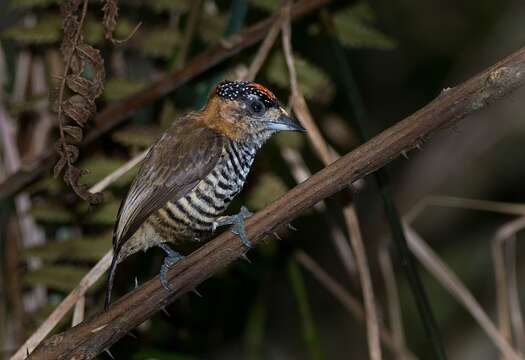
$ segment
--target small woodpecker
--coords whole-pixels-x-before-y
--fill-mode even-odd
[[[289,117],[272,92],[263,86],[253,82],[224,80],[214,87],[204,108],[198,112],[192,112],[174,121],[170,128],[153,144],[141,165],[140,169],[119,209],[113,235],[113,258],[108,277],[105,301],[105,309],[109,306],[115,271],[118,263],[140,250],[144,251],[153,246],[158,246],[165,251],[166,257],[160,271],[160,280],[163,287],[170,291],[166,276],[169,267],[183,256],[169,247],[168,243],[175,245],[190,241],[207,240],[218,226],[233,225],[232,232],[238,235],[245,246],[250,248],[251,244],[244,231],[244,219],[251,214],[244,206],[239,214],[231,216],[220,216],[232,200],[242,189],[256,153],[272,134],[281,131],[305,131],[303,127]]]

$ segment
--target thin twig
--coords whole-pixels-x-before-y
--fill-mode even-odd
[[[515,261],[516,254],[510,250],[515,242],[516,233],[525,228],[525,217],[520,217],[505,224],[499,228],[491,242],[492,246],[492,255],[494,264],[496,291],[496,303],[498,318],[499,331],[504,337],[510,341],[513,339],[512,330],[514,330],[514,337],[516,341],[517,348],[524,354],[523,343],[524,339],[523,318],[520,306],[519,295],[517,289],[515,270],[516,266]]]
[[[345,220],[348,222],[347,225],[350,230],[349,238],[354,252],[363,295],[366,316],[367,334],[370,358],[373,360],[380,360],[382,356],[381,352],[379,328],[376,304],[371,277],[364,246],[362,240],[360,228],[356,212],[354,206],[346,206],[344,209]]]
[[[477,301],[453,271],[443,262],[414,230],[409,225],[405,225],[405,231],[407,235],[408,244],[412,252],[417,258],[427,269],[448,291],[452,295],[456,298],[474,318],[500,351],[509,359],[516,360],[524,360],[512,347],[507,339],[501,334]]]
[[[515,345],[522,357],[525,353],[525,333],[523,317],[519,295],[517,276],[517,265],[516,242],[516,236],[515,235],[508,239],[507,249],[508,269],[509,297],[509,305],[511,316],[511,322],[514,334]]]
[[[494,212],[505,214],[525,216],[525,205],[517,203],[513,203],[464,198],[449,196],[442,196],[432,195],[424,198],[414,206],[405,214],[404,219],[406,222],[411,223],[429,206],[446,207]]]
[[[84,293],[79,299],[75,305],[72,321],[72,326],[75,326],[79,324],[84,320],[85,314],[85,302],[86,298]]]
[[[283,14],[285,13],[283,8],[280,13],[279,18],[273,24],[263,42],[259,48],[255,56],[253,61],[252,61],[245,77],[245,80],[253,81],[262,66],[267,58],[270,51],[278,37],[282,24],[285,18]]]
[[[366,321],[365,314],[363,307],[359,301],[355,298],[324,270],[308,255],[302,251],[298,251],[295,256],[298,262],[313,275],[314,278],[330,293],[334,296],[353,317],[360,321]],[[417,358],[406,347],[400,346],[386,329],[380,327],[380,339],[386,347],[400,359],[408,360]]]
[[[381,242],[379,249],[379,264],[385,285],[388,308],[390,330],[394,341],[397,345],[400,348],[405,346],[405,340],[399,294],[394,270],[387,242]]]
[[[175,68],[179,69],[185,65],[196,29],[199,22],[199,18],[201,13],[202,0],[192,0],[189,13],[186,24],[184,35],[180,49],[178,54],[176,58]]]
[[[325,215],[326,220],[330,227],[332,239],[337,252],[341,259],[348,273],[353,280],[357,271],[353,253],[345,235],[342,230],[330,215],[326,213],[327,208],[325,202],[320,202],[314,205],[314,207],[318,212]],[[301,183],[311,176],[311,172],[307,167],[299,152],[289,147],[281,147],[281,154],[288,166],[293,177],[297,184]]]

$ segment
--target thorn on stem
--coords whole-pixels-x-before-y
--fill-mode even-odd
[[[203,295],[200,293],[198,291],[195,287],[193,290],[192,288],[192,292],[196,295],[201,298],[203,298]]]
[[[293,231],[297,231],[299,230],[290,223],[288,225],[288,228]]]
[[[115,358],[112,354],[109,349],[105,348],[107,349],[104,349],[104,353],[105,351],[111,358],[112,359],[114,360]]]
[[[251,260],[248,258],[246,254],[242,254],[241,256],[240,254],[240,258],[245,261],[249,263],[250,264],[252,264]]]
[[[400,152],[402,153],[400,154],[402,154],[404,158],[408,160],[408,157],[407,152],[408,151],[404,150]]]
[[[162,311],[166,316],[171,317],[171,315],[164,306],[162,309]]]

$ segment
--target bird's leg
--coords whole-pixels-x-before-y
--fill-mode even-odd
[[[245,231],[244,220],[252,215],[253,215],[246,207],[242,206],[239,213],[235,215],[229,216],[224,216],[220,217],[214,222],[213,227],[213,231],[220,226],[229,225],[233,225],[232,233],[238,235],[242,243],[248,248],[252,248],[253,246],[247,236]]]
[[[166,254],[166,258],[165,256],[163,264],[161,267],[160,274],[160,281],[163,288],[170,292],[173,290],[169,284],[166,277],[168,271],[170,267],[180,260],[185,257],[173,250],[165,243],[162,243],[158,245]]]

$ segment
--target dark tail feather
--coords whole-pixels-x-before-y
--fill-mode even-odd
[[[111,299],[111,293],[113,285],[114,277],[114,276],[118,262],[118,252],[114,251],[112,262],[110,268],[108,275],[106,291],[105,296],[105,302],[104,307],[105,311],[107,311],[109,307]]]

